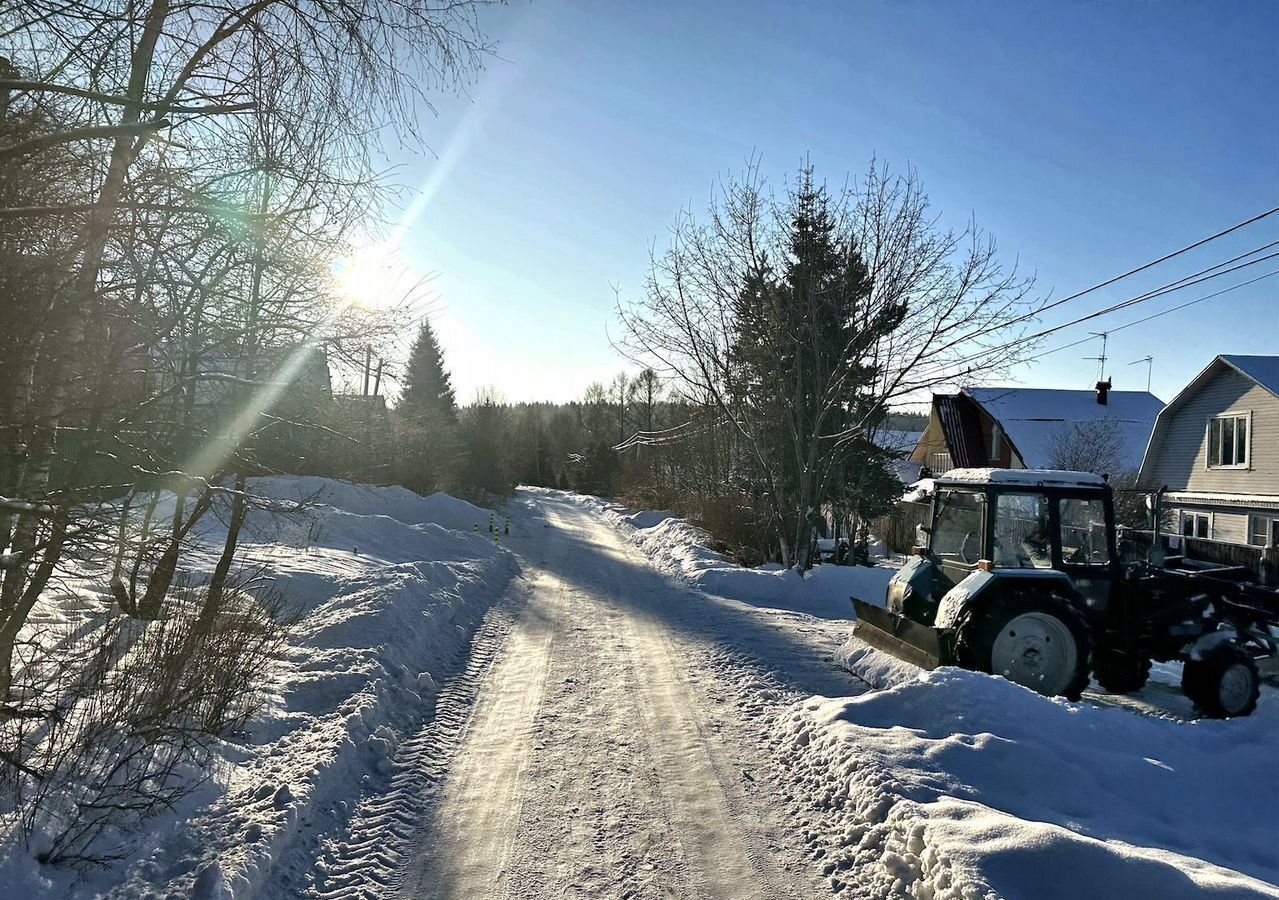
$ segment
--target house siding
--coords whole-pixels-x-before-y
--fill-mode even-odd
[[[1279,495],[1279,397],[1220,362],[1216,371],[1201,389],[1160,421],[1149,454],[1152,463],[1143,474],[1147,482],[1154,485],[1167,485],[1171,490],[1197,491],[1232,494]],[[1245,469],[1208,469],[1207,464],[1207,424],[1211,418],[1228,413],[1250,413],[1252,418],[1249,439],[1249,466]],[[1246,540],[1246,516],[1239,530],[1240,540]],[[1218,539],[1235,540],[1234,528],[1231,524],[1231,537]]]

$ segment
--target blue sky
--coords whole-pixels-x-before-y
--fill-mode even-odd
[[[438,116],[419,123],[437,157],[396,156],[400,181],[424,189],[403,233],[402,256],[416,271],[436,273],[434,320],[462,400],[492,384],[510,399],[568,400],[627,365],[608,345],[616,329],[612,283],[628,298],[641,290],[651,246],[661,246],[680,207],[705,208],[717,177],[739,170],[754,153],[779,188],[808,153],[820,175],[837,184],[875,155],[894,166],[915,165],[943,221],[961,226],[971,214],[997,237],[1005,257],[1036,273],[1044,295],[1062,297],[1279,204],[1279,2],[857,2],[790,4],[771,2],[578,2],[539,0],[486,11],[485,20],[500,49],[467,97],[439,99]],[[1112,335],[1108,351],[1117,388],[1145,388],[1145,367],[1126,364],[1151,353],[1154,392],[1167,400],[1218,352],[1279,353],[1279,276]],[[1279,238],[1278,215],[1177,262],[1062,307],[1042,324],[1073,318]],[[1051,354],[1017,373],[1019,383],[1044,387],[1088,387],[1095,374],[1098,343]],[[1158,311],[1278,267],[1279,259],[1053,336],[1044,350]]]

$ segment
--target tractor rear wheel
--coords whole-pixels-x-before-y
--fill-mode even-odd
[[[1256,663],[1243,649],[1232,643],[1224,642],[1201,652],[1198,659],[1189,659],[1183,664],[1182,691],[1206,717],[1225,718],[1249,715],[1255,708],[1259,697],[1260,679]]]
[[[961,664],[968,668],[999,675],[1047,696],[1061,695],[1076,701],[1088,683],[1091,642],[1088,627],[1083,617],[1066,599],[1054,594],[1034,594],[1017,592],[998,597],[982,610],[971,615],[960,624],[956,637],[956,648]]]
[[[1124,652],[1116,648],[1103,645],[1096,648],[1093,655],[1093,674],[1098,683],[1109,693],[1122,695],[1140,690],[1146,683],[1150,673],[1152,662],[1149,656]]]

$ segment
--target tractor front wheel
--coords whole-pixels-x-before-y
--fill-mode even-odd
[[[1242,649],[1235,644],[1226,642],[1202,651],[1198,659],[1193,658],[1186,661],[1183,668],[1182,689],[1204,716],[1215,718],[1225,718],[1249,715],[1255,708],[1259,697],[1260,679],[1255,661]]]
[[[997,598],[982,610],[972,614],[957,628],[956,647],[960,661],[965,667],[998,675],[1048,696],[1062,695],[1076,701],[1088,683],[1091,642],[1087,624],[1080,613],[1065,599],[1055,594],[1032,594],[1018,592]]]

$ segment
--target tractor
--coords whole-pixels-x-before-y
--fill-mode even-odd
[[[1121,695],[1142,688],[1154,661],[1183,661],[1182,689],[1204,716],[1224,718],[1250,714],[1258,701],[1262,671],[1275,668],[1279,622],[1279,591],[1254,583],[1249,570],[1237,567],[1196,568],[1174,556],[1155,562],[1116,544],[1113,490],[1103,477],[1087,473],[1042,470],[956,469],[935,480],[931,526],[923,529],[927,541],[889,583],[885,608],[852,597],[858,619],[854,634],[869,644],[927,669],[951,664],[1002,676],[1044,694],[1078,699],[1093,676],[1104,689]]]

